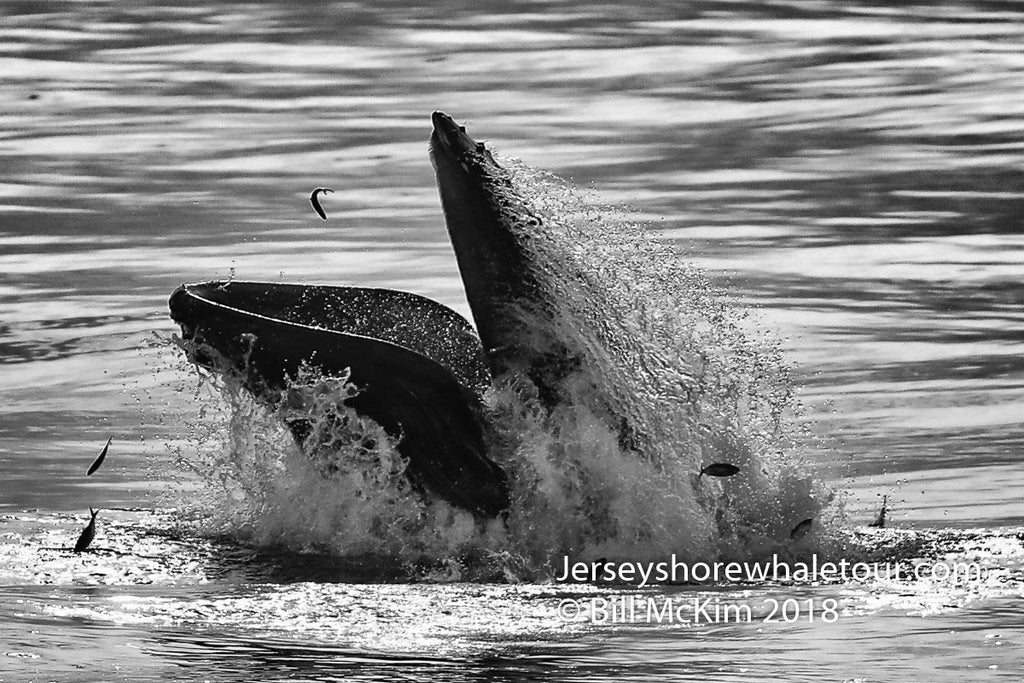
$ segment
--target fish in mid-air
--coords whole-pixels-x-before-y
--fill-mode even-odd
[[[107,455],[108,449],[112,441],[112,437],[108,437],[106,443],[97,457],[89,468],[86,476],[89,476],[99,469]]]
[[[328,188],[317,188],[312,191],[309,200],[313,208],[322,220],[327,220],[327,217],[319,202],[318,197],[319,193],[333,193],[335,190]]]
[[[91,518],[89,523],[81,533],[74,548],[74,553],[79,553],[87,549],[95,537],[96,516],[100,510],[94,510],[90,507]]]
[[[886,519],[887,507],[887,496],[883,496],[883,502],[880,510],[874,521],[868,524],[869,527],[880,528],[884,528]]]
[[[706,474],[710,476],[721,477],[728,477],[737,474],[740,470],[740,468],[730,463],[713,463],[702,468],[699,474],[699,478]]]
[[[790,534],[791,540],[796,540],[801,538],[809,532],[813,524],[813,518],[807,518],[796,525],[792,530]]]

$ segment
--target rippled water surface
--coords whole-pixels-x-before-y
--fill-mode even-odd
[[[1022,452],[1024,437],[1023,141],[1024,12],[1013,2],[708,2],[637,5],[530,2],[414,6],[400,2],[155,4],[7,2],[0,6],[0,519],[0,680],[742,680],[1019,680],[1024,674]],[[230,277],[399,288],[428,296],[469,314],[425,148],[433,109],[443,109],[501,153],[568,179],[607,203],[605,221],[634,221],[698,264],[739,303],[755,310],[751,328],[778,335],[797,376],[817,477],[835,488],[857,556],[980,561],[988,578],[964,588],[928,581],[633,588],[539,582],[464,582],[455,574],[398,578],[352,558],[289,553],[197,531],[203,523],[179,518],[195,488],[175,462],[215,421],[201,409],[208,399],[173,343],[165,299],[179,283]],[[560,602],[622,595],[723,596],[729,601],[838,599],[841,617],[835,623],[662,625],[598,623],[559,615]],[[104,508],[93,553],[69,553],[91,506]],[[891,530],[866,532],[882,495],[889,496]],[[89,480],[81,476],[109,434],[115,439],[104,467]],[[323,199],[327,223],[310,211],[307,193],[318,185],[336,189]]]

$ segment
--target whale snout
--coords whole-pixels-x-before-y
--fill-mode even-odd
[[[435,110],[432,114],[432,122],[435,132],[445,140],[452,139],[458,136],[460,132],[465,133],[464,128],[460,129],[454,119],[443,112]]]
[[[478,151],[478,143],[465,132],[465,128],[457,124],[453,118],[440,111],[435,111],[432,115],[433,130],[433,140],[439,143],[453,155],[457,157],[468,152]]]
[[[453,119],[442,111],[437,110],[432,113],[432,122],[435,130],[442,131],[448,128],[457,128]]]

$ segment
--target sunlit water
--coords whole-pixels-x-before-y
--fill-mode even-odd
[[[913,5],[707,2],[642,8],[538,3],[444,8],[330,3],[147,7],[15,4],[0,7],[0,354],[4,402],[0,413],[0,680],[469,680],[1020,680],[1024,659],[1021,458],[1024,361],[1021,218],[1023,18],[1015,3]],[[427,295],[468,314],[426,153],[429,112],[443,108],[500,151],[570,179],[621,210],[599,209],[603,222],[634,221],[699,265],[740,304],[756,309],[750,327],[782,338],[810,434],[797,450],[817,483],[837,491],[829,542],[806,541],[832,557],[980,563],[986,575],[965,586],[927,580],[630,587],[559,583],[510,559],[488,576],[466,576],[461,561],[379,566],[355,555],[281,546],[288,519],[273,531],[246,496],[213,502],[178,459],[202,463],[229,434],[277,438],[263,418],[231,425],[221,394],[198,382],[172,343],[165,298],[181,282],[230,277],[391,287]],[[752,623],[599,623],[598,601],[625,596],[714,598],[754,606]],[[838,602],[837,621],[764,622],[771,598]],[[69,553],[91,506],[103,508],[93,553]],[[883,495],[889,498],[891,530],[865,530]],[[87,480],[83,474],[109,434],[115,439],[104,467]],[[308,191],[329,186],[323,223],[308,207]],[[574,620],[558,612],[564,599],[579,600],[592,611]],[[654,545],[646,551],[663,557],[690,549]]]

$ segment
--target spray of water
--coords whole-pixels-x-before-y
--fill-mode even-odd
[[[257,405],[230,375],[216,385],[222,397],[220,419],[208,414],[194,448],[182,450],[183,459],[207,482],[207,494],[194,503],[209,527],[255,543],[387,559],[435,578],[459,579],[497,571],[512,579],[548,576],[566,554],[574,559],[664,560],[671,553],[688,560],[747,559],[819,549],[828,526],[824,509],[831,494],[815,478],[801,453],[792,379],[774,337],[758,332],[748,316],[675,251],[637,227],[614,222],[609,211],[555,179],[513,160],[502,160],[514,185],[543,220],[546,229],[530,242],[530,258],[552,305],[542,310],[518,311],[523,343],[569,354],[580,361],[562,374],[555,407],[543,401],[528,378],[511,372],[495,380],[485,397],[491,416],[491,456],[509,473],[513,503],[506,516],[486,523],[411,489],[394,439],[344,404],[356,389],[343,377],[303,376],[273,410]],[[698,476],[702,466],[716,462],[735,463],[741,474],[725,479]],[[313,432],[300,449],[284,424],[297,418],[310,421]],[[790,531],[806,518],[815,518],[815,531],[807,541],[791,542]]]

